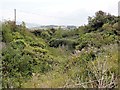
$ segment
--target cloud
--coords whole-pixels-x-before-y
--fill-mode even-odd
[[[93,16],[98,10],[102,10],[106,12],[108,12],[114,15],[117,15],[118,9],[118,0],[2,0],[2,17],[5,18],[9,19],[8,18],[13,20],[14,16],[13,15],[13,9],[16,8],[17,10],[17,20],[20,21],[31,22],[41,24],[70,24],[79,25],[86,23],[87,21],[88,16]]]

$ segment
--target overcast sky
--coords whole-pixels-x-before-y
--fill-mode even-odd
[[[99,11],[100,10],[104,11],[113,15],[118,15],[118,1],[120,0],[0,0],[1,5],[0,10],[0,14],[2,18],[1,19],[13,20],[14,18],[14,9],[18,10],[17,11],[17,21],[24,21],[28,23],[34,23],[42,25],[48,25],[52,24],[57,25],[83,25],[87,23],[87,20],[88,16],[94,16],[95,12]]]

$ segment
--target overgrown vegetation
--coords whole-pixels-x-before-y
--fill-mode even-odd
[[[74,30],[68,30],[56,29],[40,30],[36,30],[30,31],[32,30],[27,29],[24,22],[20,25],[16,25],[11,21],[7,21],[2,23],[2,36],[3,34],[2,42],[6,44],[4,46],[2,49],[2,66],[3,88],[40,88],[47,87],[51,88],[60,87],[64,87],[71,88],[69,87],[90,88],[117,88],[118,86],[118,46],[117,46],[119,41],[118,36],[120,33],[118,27],[118,21],[119,17],[108,14],[102,11],[97,11],[94,17],[88,17],[88,24],[80,27]]]

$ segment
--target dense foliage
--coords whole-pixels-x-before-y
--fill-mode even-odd
[[[46,45],[43,39],[37,38],[29,32],[26,29],[24,25],[17,26],[13,28],[14,24],[14,23],[10,21],[8,22],[3,23],[2,27],[3,29],[3,42],[7,43],[5,44],[7,45],[3,48],[2,57],[3,62],[2,60],[3,72],[3,87],[20,87],[23,80],[25,80],[29,79],[32,75],[32,73],[34,73],[39,72],[44,73],[52,68],[53,59],[51,55],[48,54],[48,50],[46,49]],[[19,83],[16,83],[17,82]]]
[[[118,85],[117,78],[118,80],[118,40],[118,35],[120,34],[118,26],[118,21],[119,17],[108,14],[102,11],[96,12],[94,17],[88,17],[88,24],[73,30],[62,30],[61,28],[57,29],[39,30],[31,30],[27,29],[24,22],[20,25],[16,25],[11,21],[7,21],[2,23],[2,36],[3,34],[2,42],[5,43],[2,51],[2,55],[3,85],[4,88],[10,88],[15,87],[19,88],[24,87],[38,88],[45,87],[68,87],[97,88],[116,88]]]

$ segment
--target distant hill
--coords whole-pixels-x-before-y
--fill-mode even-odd
[[[33,23],[29,23],[25,22],[27,28],[32,29],[46,29],[44,30],[54,28],[55,29],[59,29],[60,28],[64,30],[72,29],[76,29],[77,27],[78,26],[70,25],[42,25]],[[17,22],[18,26],[19,25],[23,22]]]
[[[71,26],[59,25],[41,25],[43,26],[39,26],[30,28],[31,29],[42,29],[47,30],[45,29],[50,29],[54,28],[55,29],[60,29],[58,28],[65,30],[72,29],[76,29],[77,27],[78,26],[69,25]]]

